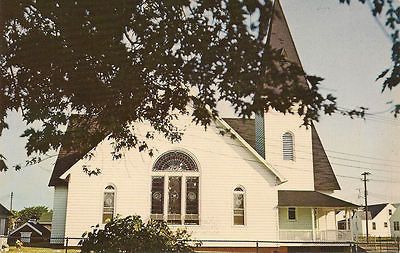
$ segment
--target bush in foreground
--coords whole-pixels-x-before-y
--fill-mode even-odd
[[[150,220],[146,223],[143,222],[139,216],[129,216],[125,218],[116,218],[105,225],[104,229],[101,229],[98,224],[92,232],[86,233],[82,236],[86,238],[80,242],[81,246],[81,253],[88,253],[92,252],[99,253],[116,253],[122,252],[126,253],[149,252],[181,252],[179,253],[194,252],[193,248],[190,244],[190,235],[184,230],[172,231],[165,222]]]

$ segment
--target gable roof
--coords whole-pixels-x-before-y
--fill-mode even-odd
[[[21,226],[10,232],[10,236],[11,236],[25,227],[29,227],[32,231],[34,231],[43,237],[50,237],[51,231],[44,226],[38,223],[37,223],[29,221],[25,223],[21,225]]]
[[[389,204],[387,203],[381,203],[383,204],[368,205],[368,210],[371,215],[372,220],[373,219]]]
[[[11,216],[11,212],[1,204],[0,205],[0,216]]]
[[[302,65],[297,51],[287,22],[281,5],[279,0],[274,1],[272,18],[269,25],[267,43],[273,48],[283,50],[288,60],[297,64],[302,68]],[[340,187],[315,128],[312,126],[313,165],[314,171],[314,189],[322,191],[336,190],[340,190]],[[95,145],[88,146],[78,149],[74,148],[66,149],[63,145],[60,149],[58,157],[48,186],[65,185],[65,181],[59,178],[62,175],[77,162],[81,159],[93,148],[104,139],[106,135],[100,137]],[[246,143],[250,145],[253,150],[256,150],[255,123],[254,119],[223,118],[222,120],[230,126],[240,137],[244,139]],[[90,126],[87,125],[88,119],[81,116],[71,116],[69,127],[66,131],[77,132],[81,132],[83,136],[90,131]],[[302,81],[306,83],[305,76]],[[268,167],[272,168],[269,164]],[[274,173],[278,173],[276,170]]]
[[[357,208],[358,206],[354,204],[322,193],[315,191],[306,191],[284,190],[278,190],[278,206],[281,207],[323,207],[338,208],[342,207]]]
[[[66,185],[66,182],[59,177],[64,174],[64,173],[87,154],[91,150],[95,147],[105,138],[107,134],[100,132],[92,138],[94,138],[93,142],[88,141],[84,143],[78,143],[81,146],[77,146],[77,143],[73,141],[78,138],[85,139],[98,129],[98,124],[94,118],[88,118],[87,116],[74,114],[70,116],[69,123],[65,135],[69,137],[70,141],[69,143],[64,143],[61,147],[48,185],[51,186],[62,185]]]
[[[341,190],[338,182],[320,139],[314,125],[311,126],[312,136],[312,146],[313,164],[314,186],[314,190],[320,191]],[[223,118],[223,120],[231,126],[243,139],[247,141],[249,145],[255,149],[255,119],[229,118]]]
[[[66,182],[59,178],[81,159],[91,150],[101,142],[106,137],[105,133],[103,138],[99,138],[103,135],[99,135],[98,140],[91,145],[85,145],[79,148],[75,148],[72,146],[66,147],[62,145],[60,149],[56,163],[53,169],[53,172],[50,179],[49,186],[53,186],[66,185]],[[277,171],[261,157],[258,154],[250,143],[255,143],[255,137],[252,137],[251,132],[254,132],[254,120],[248,120],[247,123],[241,123],[234,119],[230,120],[231,124],[236,124],[234,128],[227,123],[223,119],[217,118],[215,119],[226,128],[234,131],[231,131],[240,142],[263,164],[283,183],[287,180]],[[96,128],[95,120],[89,120],[81,115],[72,115],[66,133],[79,133],[79,136],[88,136],[92,128]],[[251,122],[253,126],[252,130],[247,128]],[[236,131],[236,129],[240,129],[241,134]],[[76,137],[76,134],[72,134],[72,138]],[[89,121],[93,124],[88,124]]]

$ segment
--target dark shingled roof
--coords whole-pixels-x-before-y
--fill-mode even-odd
[[[51,232],[50,231],[50,230],[46,228],[46,227],[39,223],[35,223],[29,222],[30,226],[31,225],[41,232],[43,237],[50,237]]]
[[[269,26],[268,35],[268,39],[267,43],[274,49],[284,49],[287,60],[296,64],[302,68],[301,60],[299,56],[287,22],[281,5],[279,0],[274,0],[273,14],[272,19]]]
[[[318,192],[314,191],[306,191],[284,190],[278,190],[278,206],[281,207],[292,207],[290,206],[297,207],[324,207],[337,208],[342,207],[357,208],[358,206],[352,203],[338,199],[334,197]]]
[[[49,182],[49,186],[66,185],[66,182],[58,178],[63,174],[77,162],[81,159],[91,150],[106,137],[106,134],[97,133],[92,136],[91,133],[93,133],[98,129],[97,125],[96,120],[92,118],[90,120],[88,117],[81,115],[72,115],[69,122],[65,135],[69,137],[67,138],[69,142],[62,145],[59,152],[57,160],[55,165]],[[78,142],[79,146],[73,141],[78,139],[87,141],[83,143]]]
[[[28,224],[30,225],[42,233],[42,237],[45,238],[50,238],[51,234],[50,230],[46,228],[46,227],[41,224],[34,222],[28,221],[19,227],[12,231],[11,230],[10,236],[18,236],[19,234],[15,233],[21,230],[23,228],[27,226],[29,227]],[[32,228],[30,228],[28,229],[32,230]]]
[[[311,127],[312,135],[313,166],[314,182],[314,186],[315,190],[320,191],[340,190],[340,187],[324,149],[322,143],[313,124]],[[255,149],[255,123],[254,119],[228,118],[224,118],[222,119],[235,130],[249,145]]]
[[[232,118],[231,118],[223,118],[224,121],[231,127],[254,149],[255,149],[255,144],[256,140],[255,133],[255,120],[253,119]]]
[[[325,151],[319,136],[313,124],[311,127],[312,137],[312,147],[314,175],[314,189],[318,191],[340,190],[340,187]]]
[[[0,216],[4,217],[5,216],[10,216],[11,214],[11,212],[1,204],[0,205]]]
[[[370,213],[372,217],[372,219],[376,217],[388,204],[389,203],[381,203],[383,204],[368,205],[368,210]]]

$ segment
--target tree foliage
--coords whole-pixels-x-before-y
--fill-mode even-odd
[[[39,220],[44,214],[48,214],[53,212],[47,208],[49,207],[43,206],[34,206],[32,207],[26,207],[23,209],[19,211],[16,211],[14,215],[14,219],[19,223],[22,224],[30,220],[31,219]]]
[[[145,225],[139,216],[129,216],[125,218],[116,218],[105,225],[104,229],[100,229],[98,224],[94,230],[95,231],[82,235],[86,238],[80,242],[81,246],[81,252],[86,253],[92,252],[99,253],[111,253],[124,252],[128,253],[143,252],[194,252],[191,244],[190,235],[184,230],[172,231],[164,221],[159,221],[149,220]]]
[[[0,102],[0,132],[8,126],[5,121],[8,110],[20,110],[26,123],[40,123],[38,128],[28,127],[23,135],[28,138],[26,149],[33,162],[41,161],[36,157],[70,142],[71,138],[63,131],[72,113],[84,114],[90,120],[95,119],[96,125],[84,140],[93,143],[100,137],[107,136],[114,140],[115,157],[120,157],[122,149],[135,147],[152,152],[145,139],[153,137],[150,131],[143,140],[138,138],[132,123],[146,121],[171,141],[180,141],[181,135],[172,121],[183,114],[190,114],[195,122],[207,126],[218,113],[216,106],[219,101],[229,101],[238,115],[245,117],[271,109],[286,113],[297,113],[304,117],[305,125],[318,118],[322,112],[329,114],[337,111],[335,99],[332,95],[322,96],[317,87],[322,78],[308,76],[308,85],[304,81],[305,72],[295,64],[286,61],[279,50],[271,49],[267,44],[267,31],[272,9],[272,1],[247,0],[243,1],[231,0],[187,0],[171,1],[137,0],[94,1],[87,0],[61,1],[23,0],[14,1],[0,0],[0,49]],[[393,57],[394,67],[384,72],[381,77],[387,76],[384,88],[391,88],[397,85],[399,72],[398,54],[399,50],[397,29],[393,27]],[[374,14],[380,13],[382,4],[389,3],[388,27],[397,25],[399,12],[391,4],[391,0],[375,1]],[[0,156],[0,170],[8,169],[4,158]]]

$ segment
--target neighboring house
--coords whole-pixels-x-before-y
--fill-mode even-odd
[[[11,217],[11,212],[1,204],[0,205],[0,236],[5,235],[7,235],[8,231],[8,222],[10,215]]]
[[[30,220],[17,228],[10,232],[8,239],[8,244],[13,244],[18,240],[22,241],[24,243],[29,243],[48,242],[51,234],[50,230],[35,220]]]
[[[389,219],[390,228],[391,232],[391,236],[394,237],[400,237],[400,208],[398,208],[394,211],[394,212],[392,216]],[[397,206],[399,207],[399,205]]]
[[[136,214],[145,219],[165,220],[173,228],[186,228],[194,239],[282,241],[278,246],[274,243],[264,243],[263,247],[279,252],[297,250],[288,241],[298,242],[297,247],[308,245],[319,247],[326,245],[321,241],[348,241],[352,239],[349,228],[339,231],[337,227],[336,212],[343,209],[347,216],[357,205],[329,196],[340,188],[315,127],[300,127],[303,119],[294,115],[284,115],[270,110],[252,120],[234,119],[216,119],[206,130],[192,122],[190,117],[183,116],[175,123],[185,129],[182,142],[172,144],[161,135],[155,134],[154,139],[146,142],[156,150],[152,157],[135,149],[127,150],[121,159],[113,160],[111,154],[113,149],[110,140],[99,138],[97,146],[77,149],[65,145],[61,147],[49,184],[54,190],[52,237],[79,237],[93,225],[106,223],[118,214],[123,216]],[[301,65],[279,2],[275,1],[273,20],[270,24],[268,41],[273,48],[282,49],[289,60]],[[73,138],[81,138],[96,127],[96,120],[74,115],[70,120],[67,130]],[[144,137],[152,128],[146,123],[135,124],[135,132]],[[231,242],[219,243],[207,242],[202,246],[211,249],[216,246],[231,248],[239,246]],[[83,170],[102,170],[99,175],[89,177]],[[90,150],[95,155],[90,159],[84,157]],[[316,243],[312,244],[300,244],[306,241]]]
[[[392,224],[390,223],[390,219],[396,210],[396,207],[391,204],[387,203],[372,205],[368,206],[368,232],[370,236],[383,237],[391,237],[391,228]],[[366,227],[365,210],[359,210],[354,213],[352,220],[352,229],[354,236],[366,236]]]

